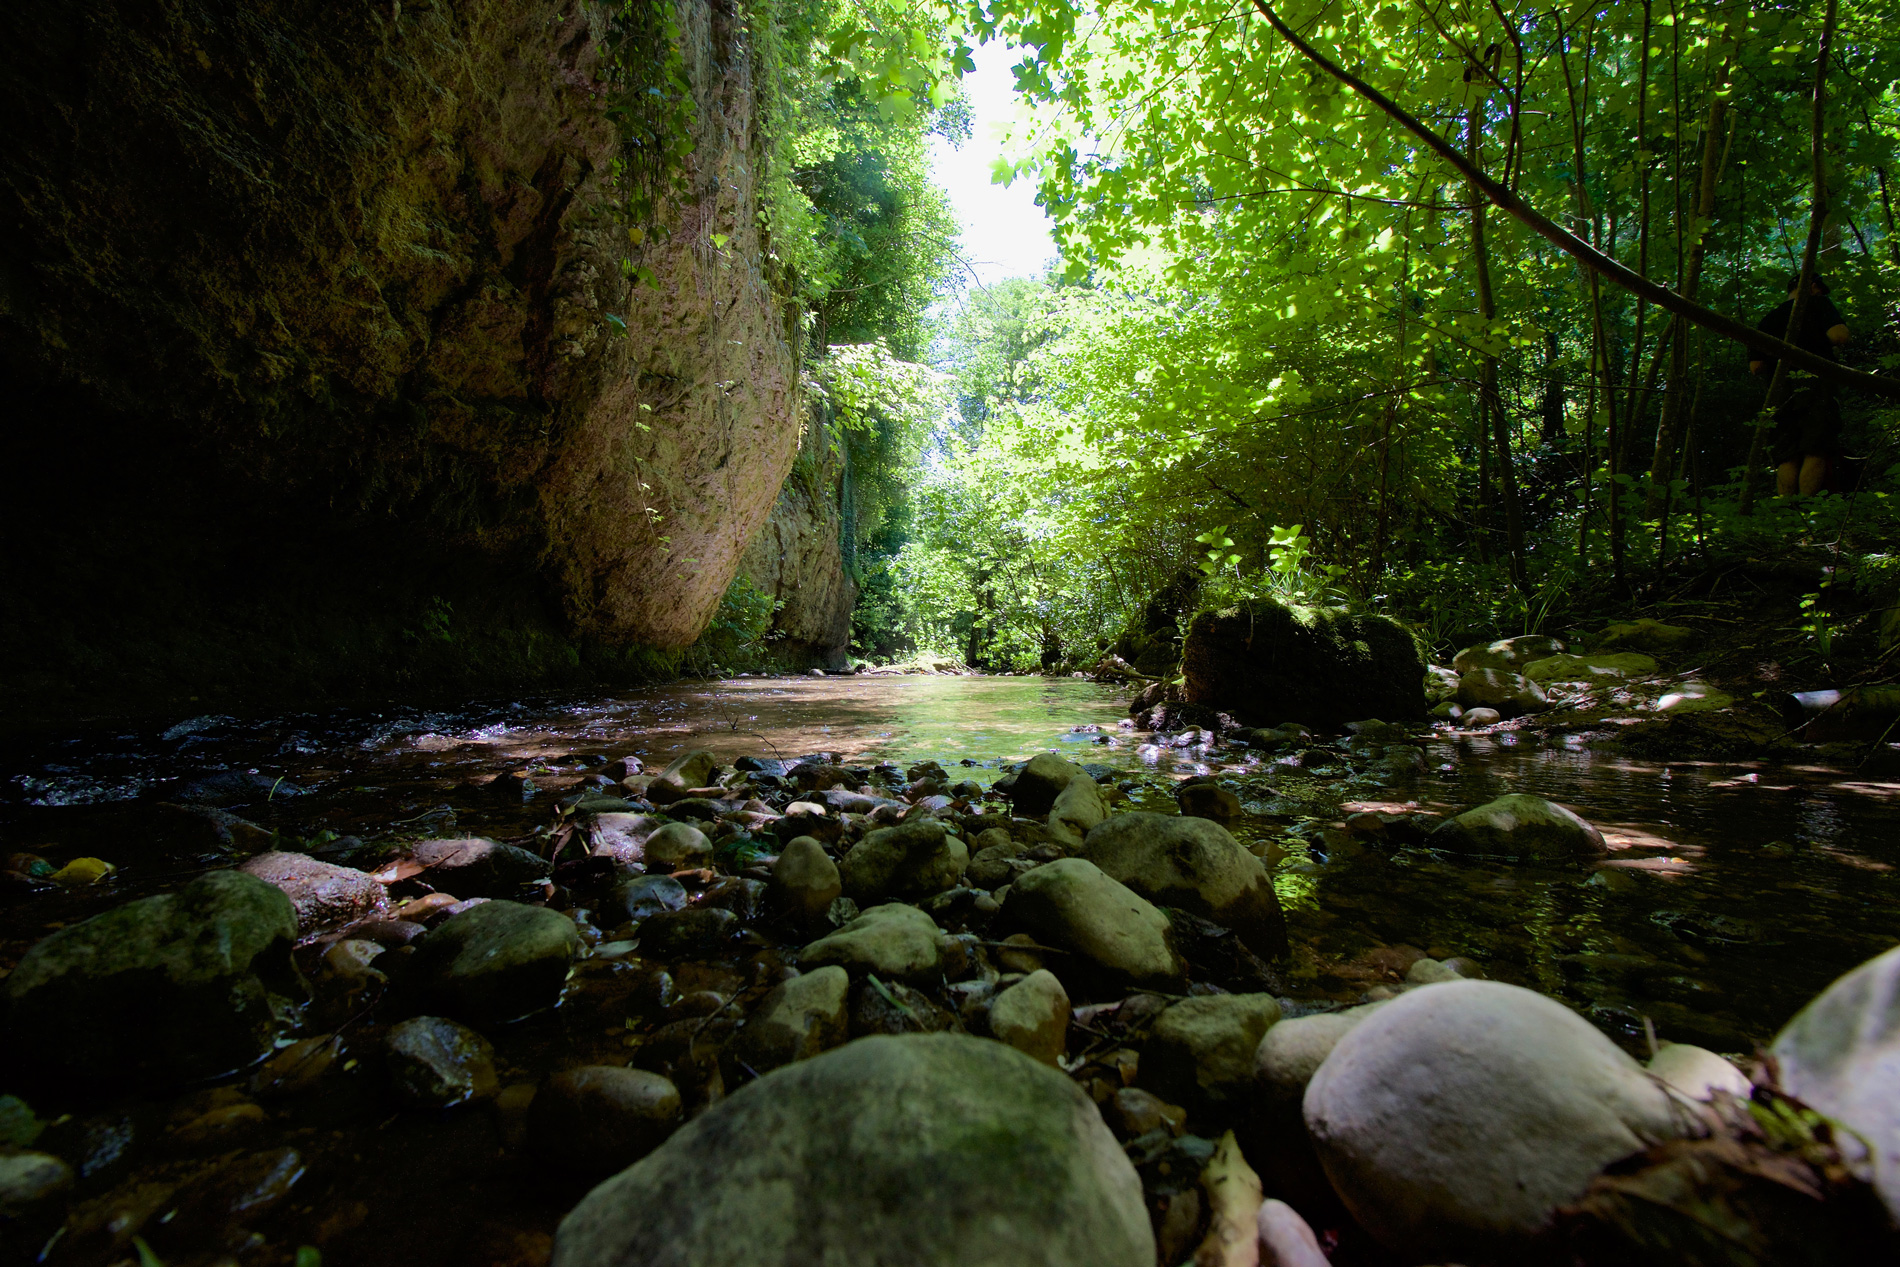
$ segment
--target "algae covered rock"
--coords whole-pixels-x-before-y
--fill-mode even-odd
[[[998,781],[994,790],[1011,798],[1015,814],[1024,817],[1042,817],[1054,807],[1057,798],[1073,779],[1089,777],[1078,766],[1050,753],[1039,753],[1030,759],[1021,770]]]
[[[690,789],[707,786],[718,770],[717,759],[708,750],[692,750],[678,757],[648,783],[646,790],[647,797],[656,804],[666,804],[684,797]]]
[[[1627,650],[1651,652],[1665,652],[1683,647],[1695,637],[1694,631],[1686,627],[1666,624],[1650,618],[1643,618],[1632,622],[1613,623],[1605,627],[1596,638],[1595,645],[1598,651]]]
[[[1535,660],[1562,653],[1566,645],[1558,639],[1541,635],[1521,635],[1465,648],[1456,654],[1451,667],[1459,675],[1481,669],[1512,671]]]
[[[1427,838],[1428,847],[1467,854],[1549,861],[1588,859],[1600,856],[1607,850],[1600,831],[1569,808],[1529,794],[1510,794],[1442,822]]]
[[[932,818],[923,818],[871,832],[845,855],[838,868],[845,894],[861,905],[886,900],[914,900],[932,896],[957,885],[969,863],[968,849],[960,839],[948,834],[942,822]]]
[[[1559,1208],[1578,1201],[1602,1168],[1684,1130],[1673,1100],[1645,1070],[1582,1017],[1557,1002],[1528,990],[1489,981],[1460,981],[1412,991],[1385,1004],[1340,1037],[1304,1092],[1304,1115],[1311,1138],[1335,1189],[1360,1223],[1386,1246],[1424,1261],[1493,1261],[1518,1249],[1549,1224]]]
[[[1184,700],[1222,710],[1251,724],[1291,721],[1331,729],[1363,717],[1407,719],[1425,714],[1424,661],[1414,637],[1397,622],[1377,615],[1354,615],[1325,609],[1293,608],[1263,600],[1237,608],[1199,613],[1191,624],[1183,646]]]
[[[1089,831],[1108,817],[1109,808],[1101,789],[1094,779],[1085,775],[1071,779],[1058,795],[1048,814],[1047,823],[1051,835],[1067,848],[1079,846]]]
[[[6,980],[5,1047],[18,1065],[47,1080],[171,1085],[219,1076],[246,1067],[270,1052],[278,1027],[276,1010],[283,999],[304,993],[289,956],[299,932],[293,901],[277,886],[238,871],[213,871],[172,893],[140,899],[61,930],[30,948]]]
[[[1185,968],[1173,947],[1167,917],[1151,903],[1085,859],[1062,859],[1028,871],[1008,887],[1002,913],[1006,922],[1029,931],[1042,943],[1073,953],[1112,979],[1138,984],[1162,985],[1179,981]]]
[[[1558,654],[1533,661],[1522,667],[1523,677],[1540,684],[1551,682],[1602,682],[1644,677],[1657,672],[1657,662],[1649,656],[1634,652],[1617,652],[1582,655]]]
[[[1167,1007],[1154,1022],[1141,1053],[1138,1079],[1141,1086],[1168,1101],[1196,1109],[1240,1101],[1252,1088],[1256,1074],[1256,1053],[1264,1037],[1281,1017],[1280,1004],[1271,994],[1229,994],[1186,998]]]
[[[800,974],[774,988],[749,1016],[735,1044],[735,1055],[753,1070],[763,1073],[797,1060],[808,1059],[844,1042],[847,1034],[850,975],[840,966],[828,965]]]
[[[998,993],[989,1010],[989,1024],[994,1037],[1046,1065],[1056,1065],[1065,1048],[1070,1018],[1070,1000],[1059,980],[1046,969],[1039,969]]]
[[[1089,1097],[1068,1078],[1003,1044],[959,1035],[872,1036],[767,1075],[710,1108],[636,1165],[598,1186],[560,1223],[552,1267],[684,1267],[701,1264],[747,1267],[810,1262],[958,1267],[1031,1262],[1047,1267],[1153,1267],[1155,1248],[1138,1176]]]
[[[1134,812],[1114,816],[1090,831],[1080,855],[1108,875],[1157,905],[1178,907],[1234,931],[1251,950],[1268,959],[1287,953],[1285,922],[1271,880],[1263,864],[1222,826],[1205,818]]]
[[[799,955],[799,965],[807,970],[835,964],[854,974],[869,972],[901,979],[926,979],[941,974],[944,957],[944,936],[932,918],[922,910],[905,904],[891,903],[866,910],[832,934],[806,945]]]
[[[783,912],[798,922],[810,922],[822,916],[843,891],[841,872],[816,839],[801,835],[786,843],[772,869],[765,901],[771,909]]]

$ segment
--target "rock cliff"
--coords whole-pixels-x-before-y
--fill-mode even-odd
[[[844,668],[858,586],[847,573],[842,547],[844,527],[841,513],[846,455],[825,422],[823,411],[814,409],[792,470],[760,531],[744,554],[740,569],[758,589],[778,602],[768,636],[775,658],[788,667]]]
[[[798,446],[798,312],[782,298],[761,226],[759,184],[767,147],[745,22],[733,0],[679,0],[676,12],[694,123],[678,193],[661,198],[651,230],[630,234],[614,172],[623,147],[601,78],[606,10],[545,0],[192,1],[82,5],[20,0],[0,13],[0,212],[0,360],[25,410],[6,434],[13,522],[34,544],[0,579],[22,617],[6,638],[52,688],[120,662],[127,631],[191,627],[225,659],[281,652],[279,607],[373,614],[453,640],[455,612],[508,607],[518,640],[571,640],[549,663],[578,663],[580,644],[682,648],[704,627],[772,506]],[[377,685],[392,637],[368,640],[330,674]],[[191,677],[192,655],[180,649],[152,671]],[[410,609],[433,590],[438,629]],[[152,596],[183,589],[195,595],[182,612]],[[135,571],[104,611],[99,588]]]

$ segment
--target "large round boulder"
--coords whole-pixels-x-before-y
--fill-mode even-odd
[[[1046,1267],[1152,1267],[1156,1253],[1138,1177],[1090,1099],[1070,1079],[1003,1044],[956,1034],[869,1037],[766,1075],[700,1115],[642,1161],[598,1186],[560,1223],[552,1267],[775,1267],[812,1262],[844,1267],[902,1263],[916,1267],[981,1267],[1032,1262]]]
[[[1602,856],[1607,848],[1598,829],[1568,808],[1530,794],[1510,794],[1442,822],[1427,838],[1428,847],[1464,854],[1544,861],[1587,860]]]
[[[98,1088],[133,1082],[163,1086],[216,1077],[246,1067],[270,1052],[278,1028],[272,996],[296,997],[304,992],[290,959],[299,930],[292,899],[271,883],[236,871],[213,871],[172,893],[140,899],[60,930],[30,948],[4,982],[7,1007],[4,1042],[13,1062],[32,1075]]]
[[[1080,855],[1100,868],[1105,874],[1158,905],[1177,907],[1234,931],[1245,945],[1264,958],[1276,958],[1288,952],[1285,923],[1272,882],[1261,860],[1247,850],[1223,826],[1204,818],[1137,812],[1112,816],[1089,832]]]
[[[1895,947],[1839,978],[1790,1021],[1771,1045],[1786,1089],[1812,1107],[1846,1125],[1871,1148],[1876,1185],[1894,1219],[1900,1220],[1900,947]]]
[[[1265,599],[1238,607],[1198,613],[1192,621],[1182,647],[1183,699],[1189,703],[1223,710],[1251,724],[1292,720],[1329,730],[1366,716],[1405,720],[1425,713],[1424,661],[1413,635],[1389,617],[1307,607],[1288,607]]]
[[[1571,1009],[1532,991],[1490,981],[1458,981],[1413,990],[1389,1002],[1343,1034],[1307,1085],[1303,1112],[1310,1136],[1333,1186],[1361,1224],[1385,1245],[1422,1261],[1487,1261],[1507,1255],[1547,1226],[1558,1207],[1577,1201],[1603,1167],[1681,1131],[1672,1099],[1643,1068]]]

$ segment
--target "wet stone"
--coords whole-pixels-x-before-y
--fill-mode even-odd
[[[35,1220],[71,1187],[74,1179],[72,1168],[60,1157],[38,1152],[0,1153],[0,1226],[10,1221],[25,1222]]]
[[[681,1113],[681,1093],[669,1079],[647,1070],[597,1065],[565,1070],[550,1077],[534,1096],[527,1113],[527,1143],[538,1159],[561,1168],[599,1174],[617,1171],[647,1155],[677,1128]]]
[[[643,955],[665,961],[717,955],[723,950],[739,927],[739,918],[730,911],[693,907],[686,910],[661,912],[646,919],[639,927],[640,950]]]
[[[481,1034],[446,1018],[425,1016],[410,1019],[392,1027],[386,1038],[386,1059],[393,1086],[402,1097],[417,1106],[440,1108],[493,1097],[499,1089],[492,1046]]]
[[[173,1214],[151,1230],[155,1246],[167,1250],[210,1243],[233,1249],[249,1240],[248,1229],[278,1206],[307,1172],[304,1157],[294,1148],[279,1148],[242,1156],[189,1183],[178,1195]]]
[[[272,851],[246,861],[238,869],[284,891],[293,904],[300,932],[307,935],[359,921],[384,910],[388,904],[386,888],[363,872],[323,862],[303,854]]]
[[[431,886],[465,897],[518,898],[548,877],[553,864],[530,851],[485,838],[469,837],[422,841],[413,847],[412,857],[427,868],[426,877]]]
[[[851,1037],[860,1038],[869,1035],[891,1035],[941,1032],[953,1028],[957,1022],[954,1014],[918,990],[899,981],[884,982],[873,975],[858,984],[851,994],[848,1026]]]
[[[569,970],[583,943],[573,922],[556,912],[505,901],[491,901],[454,915],[415,943],[414,957],[404,978],[428,1005],[477,1024],[505,1023],[558,1004]]]
[[[638,922],[665,911],[678,911],[686,906],[689,896],[682,883],[670,875],[636,876],[615,889],[615,899],[630,920]]]

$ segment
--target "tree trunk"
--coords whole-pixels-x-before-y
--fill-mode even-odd
[[[1694,226],[1682,288],[1684,296],[1693,301],[1697,296],[1716,192],[1727,157],[1727,143],[1717,155],[1717,138],[1722,132],[1727,112],[1726,88],[1728,62],[1713,87],[1705,127]],[[1676,319],[1670,383],[1651,463],[1651,514],[1655,513],[1658,502],[1666,500],[1666,486],[1679,438],[1676,431],[1680,415],[1681,385],[1687,366],[1687,324],[1679,315]],[[1727,139],[1732,143],[1732,126]]]
[[[1813,80],[1811,126],[1812,203],[1809,229],[1785,339],[1791,342],[1799,336],[1829,208],[1825,164],[1825,127],[1826,77],[1838,12],[1838,0],[1828,0]],[[1751,513],[1771,412],[1787,400],[1790,363],[1785,356],[1778,361],[1753,438],[1744,474],[1739,509],[1743,515]]]
[[[1522,591],[1528,588],[1524,564],[1523,527],[1506,420],[1498,395],[1496,358],[1487,352],[1482,355],[1480,370],[1480,421],[1481,445],[1487,425],[1495,441],[1498,463],[1498,487],[1505,515],[1508,562],[1513,583]],[[1472,204],[1471,221],[1473,255],[1481,317],[1485,323],[1487,340],[1496,314],[1485,234],[1486,202],[1475,184],[1471,189]],[[1481,171],[1481,103],[1475,99],[1467,110],[1467,143],[1471,163]],[[1474,85],[1474,97],[1482,95]]]

